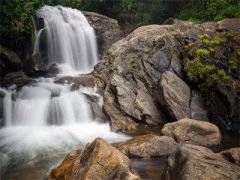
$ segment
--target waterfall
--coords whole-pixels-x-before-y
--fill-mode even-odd
[[[0,88],[0,94],[3,94],[4,98],[3,96],[3,104],[2,102],[3,110],[3,117],[2,121],[4,121],[4,123],[2,123],[6,126],[10,126],[12,123],[12,111],[11,113],[12,107],[12,95],[11,91],[8,91],[2,88]]]
[[[44,20],[44,24],[47,35],[48,57],[48,65],[55,63],[68,65],[70,67],[74,70],[81,71],[87,71],[96,64],[97,60],[97,50],[95,33],[93,29],[89,24],[87,20],[83,14],[79,11],[75,9],[58,6],[54,7],[48,6],[44,6],[36,12],[37,18],[41,18]],[[35,45],[35,52],[37,52],[37,48],[39,48],[39,42],[41,34],[43,29],[40,29],[37,34]]]
[[[70,72],[74,71],[81,72],[88,71],[97,63],[97,55],[96,40],[93,28],[89,24],[83,14],[79,11],[74,9],[58,6],[55,7],[45,6],[36,12],[38,18],[44,18],[44,26],[35,31],[35,37],[34,55],[41,52],[41,36],[47,32],[48,60],[48,65],[55,63],[59,64],[61,74],[51,78],[38,78],[32,83],[17,89],[17,87],[9,89],[0,88],[0,125],[4,125],[0,129],[0,159],[6,157],[10,158],[2,165],[5,167],[19,166],[19,170],[23,166],[32,166],[36,162],[47,157],[54,157],[57,153],[63,154],[77,148],[79,148],[98,137],[102,137],[111,142],[118,142],[126,138],[126,136],[112,132],[108,123],[97,122],[92,114],[92,109],[89,102],[91,98],[98,99],[95,103],[101,107],[102,103],[102,98],[95,88],[81,87],[77,90],[72,90],[71,84],[58,84],[54,82],[60,79],[66,71]],[[3,171],[0,168],[0,178]],[[49,170],[49,166],[44,167]]]

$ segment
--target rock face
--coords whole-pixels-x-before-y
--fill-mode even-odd
[[[129,180],[137,180],[141,178],[132,172],[129,167],[129,159],[123,154],[115,148],[110,145],[102,139],[98,138],[92,143],[87,145],[82,152],[74,152],[68,155],[60,166],[53,170],[51,174],[51,178],[59,180],[59,179],[72,180],[76,180],[80,179],[85,180],[89,179],[108,180],[116,179]]]
[[[123,112],[128,116],[136,120],[136,121],[151,125],[159,125],[163,124],[162,118],[153,100],[143,82],[131,76],[127,75],[123,77],[118,75],[114,75],[110,83],[107,88],[107,91],[104,96],[105,97],[104,102],[104,106],[105,111],[109,112],[108,110],[111,106],[116,105],[118,111]],[[109,113],[110,118],[114,119],[115,114]],[[117,125],[114,125],[115,121],[112,121],[112,125],[118,130]],[[116,96],[115,99],[108,98],[108,96]],[[111,102],[114,101],[114,103]]]
[[[129,157],[136,157],[140,158],[147,157],[152,157],[168,155],[175,151],[177,144],[172,138],[164,136],[159,136],[150,134],[148,135],[144,135],[136,137],[123,143],[118,146],[118,149]]]
[[[208,120],[205,115],[209,112],[204,112],[204,107],[198,99],[191,99],[191,92],[187,84],[182,80],[184,76],[182,72],[182,61],[180,53],[184,47],[184,41],[194,43],[200,34],[220,34],[236,26],[236,22],[240,23],[240,18],[233,21],[228,19],[224,22],[215,22],[199,24],[195,24],[188,22],[180,21],[171,25],[152,25],[139,27],[126,37],[113,44],[104,57],[96,66],[92,74],[95,78],[96,85],[104,91],[104,103],[103,107],[107,115],[110,118],[113,130],[127,132],[133,129],[137,129],[138,125],[151,125],[160,126],[164,123],[182,118],[194,118],[202,120]],[[145,102],[141,101],[143,96]],[[213,116],[210,120],[214,120]]]
[[[110,46],[118,40],[119,40],[121,36],[121,32],[120,27],[118,24],[118,21],[116,20],[100,14],[92,12],[83,12],[86,17],[88,20],[89,24],[93,27],[95,31],[97,36],[97,40],[100,56],[104,54],[105,54],[106,50],[110,48]]]
[[[220,154],[227,160],[238,165],[239,167],[240,165],[240,147],[236,147],[238,148],[232,148],[221,152]]]
[[[229,180],[235,180],[240,178],[240,167],[226,160],[219,155],[204,147],[193,145],[187,144],[189,145],[184,145],[180,147],[177,151],[170,156],[168,160],[168,163],[164,177],[164,179],[171,180],[176,180],[174,179],[183,180],[191,180],[195,179],[202,180],[224,180],[228,179]]]
[[[217,126],[208,122],[201,121],[190,119],[182,119],[176,122],[165,124],[162,130],[163,135],[172,137],[173,138],[178,142],[186,142],[191,144],[195,144],[205,146],[210,146],[220,144],[221,140],[221,134]]]
[[[171,116],[175,118],[176,120],[184,118],[190,117],[190,107],[189,107],[191,95],[190,89],[187,84],[176,75],[169,71],[167,71],[162,74],[160,82],[161,92],[162,94],[159,101],[161,102],[162,106],[170,112]]]

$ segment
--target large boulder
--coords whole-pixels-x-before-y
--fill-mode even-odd
[[[191,97],[191,93],[190,89],[187,84],[176,75],[169,71],[165,71],[162,75],[160,82],[161,92],[161,96],[159,96],[159,100],[162,105],[170,114],[173,118],[177,120],[180,119],[190,117],[190,108],[189,106]]]
[[[165,124],[162,130],[162,134],[166,136],[169,136],[173,138],[178,142],[183,142],[205,146],[210,146],[220,144],[221,140],[221,134],[219,128],[215,125],[211,123],[207,122],[190,119],[185,118],[180,120],[176,122]]]
[[[127,156],[123,154],[115,148],[107,143],[105,140],[98,138],[95,141],[88,145],[81,151],[73,152],[67,156],[60,166],[59,166],[51,172],[51,178],[59,180],[61,179],[70,180],[79,180],[77,179],[85,180],[89,179],[108,180],[116,179],[129,180],[137,180],[141,178],[133,172],[130,168],[130,162]]]
[[[220,154],[227,160],[238,165],[239,167],[240,165],[240,147],[235,147],[237,148],[233,148],[226,150],[222,151]]]
[[[227,180],[225,179],[232,180],[236,180],[240,178],[240,167],[226,160],[220,155],[215,153],[209,149],[199,146],[187,144],[182,146],[174,153],[170,156],[168,160],[168,164],[164,175],[164,179],[169,180],[173,180],[177,179],[180,180],[191,180],[195,179],[202,180]]]
[[[151,25],[139,27],[127,36],[113,44],[101,61],[96,65],[92,74],[95,78],[96,86],[105,91],[104,96],[105,101],[104,104],[105,112],[110,118],[113,130],[119,130],[126,131],[126,129],[131,129],[140,125],[150,125],[148,117],[146,122],[144,119],[139,119],[139,112],[134,103],[136,99],[136,91],[147,91],[148,96],[147,101],[152,104],[150,109],[145,107],[144,113],[148,109],[146,116],[160,117],[157,124],[157,120],[151,120],[151,125],[153,121],[155,125],[161,126],[163,122],[168,122],[174,119],[176,120],[180,118],[191,117],[203,120],[207,120],[204,110],[205,106],[201,104],[198,98],[191,100],[191,93],[187,84],[182,80],[184,76],[182,64],[182,56],[186,42],[195,43],[201,34],[209,34],[209,36],[215,34],[221,35],[229,29],[233,29],[240,20],[240,19],[226,20],[226,22],[210,22],[201,24],[197,24],[181,21],[171,25]],[[118,96],[120,87],[115,92],[117,86],[122,83],[124,89],[124,93],[122,97]],[[129,104],[129,108],[124,108],[123,100]],[[132,96],[130,99],[125,95],[131,92],[128,96]],[[127,128],[129,123],[132,128]],[[216,120],[213,116],[210,120]],[[159,115],[155,116],[157,110]],[[130,109],[135,109],[129,113]],[[113,92],[110,91],[112,86]],[[132,92],[135,92],[134,96]]]
[[[122,143],[118,145],[118,149],[129,157],[134,157],[141,158],[163,156],[168,155],[175,151],[177,146],[177,144],[174,139],[171,138],[166,136],[159,136],[151,134],[147,134],[149,135],[145,135],[134,137],[134,138]]]
[[[100,55],[104,55],[107,49],[109,49],[112,44],[119,40],[121,36],[121,32],[120,27],[118,24],[118,21],[116,20],[100,14],[92,12],[83,12],[83,13],[86,17],[89,23],[94,29],[96,33],[98,46],[99,51]]]

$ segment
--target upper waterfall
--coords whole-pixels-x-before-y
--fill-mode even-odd
[[[97,51],[96,38],[94,30],[89,24],[87,20],[83,14],[78,10],[66,7],[58,6],[53,7],[51,6],[44,6],[36,12],[36,17],[44,19],[44,27],[36,32],[36,39],[34,52],[38,52],[37,48],[39,48],[39,37],[42,33],[43,28],[46,31],[47,39],[48,65],[55,63],[65,66],[62,67],[70,66],[71,69],[79,71],[87,71],[96,64],[98,55]]]

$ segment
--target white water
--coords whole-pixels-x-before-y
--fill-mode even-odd
[[[67,65],[74,70],[81,71],[87,71],[91,67],[95,65],[97,61],[97,52],[96,39],[94,31],[83,14],[79,11],[75,9],[68,8],[60,6],[53,7],[49,6],[45,6],[38,10],[36,14],[38,18],[43,18],[48,39],[48,54],[49,64],[55,63]],[[39,48],[39,41],[42,29],[36,34],[35,52],[38,52],[37,48]]]
[[[121,141],[127,138],[125,135],[112,133],[108,123],[100,123],[94,120],[91,109],[85,94],[94,96],[100,99],[98,102],[101,107],[102,103],[101,97],[94,88],[82,87],[78,90],[71,91],[71,85],[66,84],[62,85],[53,82],[63,75],[58,75],[58,77],[52,78],[37,78],[35,83],[23,87],[19,90],[15,89],[7,90],[0,87],[0,93],[4,94],[3,103],[3,122],[4,126],[0,130],[0,159],[8,159],[0,162],[0,180],[3,169],[9,165],[22,166],[47,156],[53,156],[59,153],[65,153],[75,148],[79,148],[98,137],[104,138],[110,142],[114,142]],[[75,70],[86,71],[90,70],[97,60],[97,53],[95,36],[94,32],[81,12],[73,9],[58,6],[56,7],[45,6],[36,12],[38,16],[44,18],[45,25],[47,30],[49,51],[49,64],[56,62],[62,67],[62,72],[67,69],[71,73]],[[38,42],[43,30],[38,30],[36,39],[34,53],[38,53],[40,51]],[[50,166],[45,168],[49,170]]]

